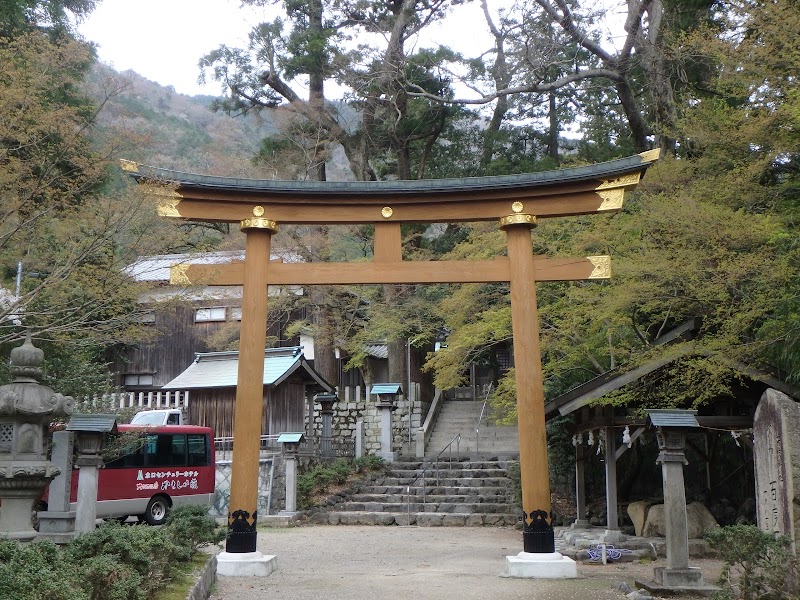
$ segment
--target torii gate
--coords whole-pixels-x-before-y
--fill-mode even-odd
[[[180,284],[243,285],[234,433],[236,448],[233,459],[226,554],[256,553],[257,490],[262,399],[262,379],[268,305],[267,285],[315,285],[510,282],[524,524],[523,541],[524,553],[547,554],[555,552],[550,499],[536,288],[536,281],[599,279],[611,277],[609,256],[563,259],[534,257],[530,235],[538,219],[621,210],[625,190],[635,187],[649,165],[659,157],[656,150],[613,161],[563,170],[518,175],[453,179],[368,182],[330,182],[255,180],[214,177],[171,171],[122,161],[123,168],[159,198],[158,215],[192,221],[237,222],[246,234],[245,259],[228,265],[177,265],[172,268],[171,282]],[[401,223],[474,222],[496,220],[507,235],[508,256],[482,261],[402,261]],[[270,263],[271,238],[280,224],[375,224],[373,261],[353,263]]]

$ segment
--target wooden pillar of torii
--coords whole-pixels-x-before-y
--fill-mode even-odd
[[[659,156],[657,151],[600,164],[544,173],[451,180],[372,182],[283,182],[229,179],[174,172],[125,162],[122,166],[159,198],[159,215],[194,221],[238,222],[247,236],[245,260],[224,265],[174,265],[171,279],[174,284],[243,285],[238,382],[235,409],[233,466],[226,552],[247,553],[256,551],[257,493],[265,333],[268,304],[267,285],[329,285],[506,282],[510,284],[524,519],[523,552],[554,553],[536,293],[536,281],[602,279],[610,277],[610,259],[606,255],[567,260],[533,256],[530,233],[537,219],[620,210],[625,190],[634,187],[648,166]],[[401,223],[429,223],[469,222],[495,220],[507,233],[508,256],[482,261],[402,261]],[[282,263],[269,261],[270,238],[280,224],[359,224],[375,224],[373,261],[355,263]]]

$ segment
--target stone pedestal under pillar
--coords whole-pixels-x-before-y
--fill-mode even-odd
[[[618,529],[606,529],[601,536],[602,541],[606,543],[613,544],[617,544],[628,538]]]
[[[577,578],[577,566],[574,560],[557,552],[549,553],[528,553],[523,551],[515,556],[506,556],[506,572],[504,576],[518,578],[531,578],[554,579]]]
[[[252,552],[238,553],[222,552],[217,555],[217,575],[235,577],[268,576],[277,569],[277,557],[274,555],[265,555],[258,551]]]
[[[683,587],[690,586],[695,587],[704,585],[703,576],[699,568],[695,567],[678,568],[656,567],[654,570],[654,580],[657,584],[668,587]]]
[[[32,511],[33,499],[41,492],[42,484],[35,481],[28,485],[16,479],[18,487],[13,489],[7,488],[3,490],[2,505],[0,512],[0,539],[7,539],[27,542],[33,540],[38,536],[37,531],[33,528],[32,517]]]

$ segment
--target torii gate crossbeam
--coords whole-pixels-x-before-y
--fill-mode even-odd
[[[610,276],[610,258],[555,259],[532,256],[531,233],[538,219],[621,210],[625,190],[635,187],[648,166],[658,158],[658,150],[605,163],[543,173],[450,180],[371,182],[296,182],[230,179],[174,172],[124,161],[122,167],[159,198],[159,215],[171,218],[202,221],[238,222],[247,236],[244,260],[228,265],[177,265],[172,272],[173,284],[243,285],[238,384],[235,409],[234,438],[237,442],[233,466],[226,552],[235,554],[256,552],[257,489],[265,331],[268,306],[267,285],[494,282],[502,281],[510,283],[524,518],[523,545],[525,553],[553,554],[555,548],[551,515],[538,318],[536,307],[536,281],[605,278]],[[486,261],[402,261],[400,226],[404,222],[470,222],[496,219],[507,234],[508,256]],[[272,235],[280,224],[375,224],[374,260],[355,263],[280,263],[268,261]]]

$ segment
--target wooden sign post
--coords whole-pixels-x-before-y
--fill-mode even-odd
[[[523,555],[554,555],[536,292],[536,281],[603,279],[610,277],[610,259],[606,256],[565,259],[537,257],[532,255],[531,232],[538,219],[621,210],[625,190],[635,187],[648,166],[658,158],[658,150],[601,164],[535,174],[458,179],[375,182],[294,182],[230,179],[175,172],[126,162],[122,166],[159,198],[159,214],[165,217],[199,221],[239,222],[247,237],[245,260],[225,265],[175,265],[170,279],[174,284],[243,285],[243,294],[238,383],[235,409],[233,470],[226,554],[248,554],[256,552],[258,458],[263,389],[262,380],[267,309],[267,285],[327,285],[509,282],[511,295],[524,519]],[[468,222],[495,220],[507,233],[508,256],[484,261],[402,261],[400,226],[403,222],[428,223]],[[375,224],[373,261],[354,263],[278,263],[269,261],[270,238],[280,224]],[[509,567],[511,575],[536,576],[520,573]]]

